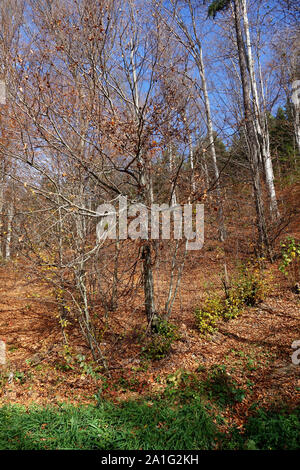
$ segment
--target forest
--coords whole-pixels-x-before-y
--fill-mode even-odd
[[[300,8],[297,0],[0,0],[0,450],[81,450],[124,451],[300,450]]]

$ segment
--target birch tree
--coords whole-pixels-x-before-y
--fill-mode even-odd
[[[264,169],[267,189],[269,194],[270,204],[270,212],[273,220],[279,217],[279,213],[277,205],[276,191],[275,191],[273,167],[270,153],[269,134],[266,115],[263,107],[260,102],[255,71],[253,54],[252,49],[246,0],[242,0],[241,6],[242,12],[245,35],[245,40],[247,55],[247,64],[253,104],[253,119],[258,140],[260,147],[260,153]],[[261,83],[262,92],[263,94],[263,83]]]
[[[165,7],[165,14],[167,15],[168,27],[178,42],[184,46],[192,58],[194,62],[201,82],[197,86],[197,90],[200,96],[203,96],[205,111],[208,141],[209,145],[208,151],[211,157],[214,174],[214,180],[212,184],[216,189],[218,212],[218,223],[219,237],[220,241],[224,241],[226,237],[226,233],[224,221],[222,198],[220,186],[220,175],[218,167],[214,138],[214,132],[211,109],[204,63],[203,56],[203,51],[196,15],[195,8],[190,0],[183,2],[170,1],[170,6]],[[181,11],[182,5],[186,7]]]
[[[235,36],[238,55],[243,98],[243,104],[245,120],[244,126],[246,131],[246,136],[248,148],[248,157],[251,169],[253,190],[254,194],[257,219],[257,225],[259,237],[259,248],[260,252],[265,246],[270,257],[272,257],[267,228],[260,176],[260,162],[267,162],[266,155],[268,138],[263,133],[263,129],[259,120],[261,115],[257,95],[257,87],[254,75],[252,56],[249,32],[245,33],[245,20],[247,29],[247,16],[245,10],[246,6],[245,2],[234,1],[230,1],[220,3],[216,1],[210,4],[208,11],[209,15],[215,17],[218,11],[232,7],[232,11],[235,31]],[[270,199],[270,212],[274,214],[274,209],[278,216],[274,200],[274,192],[272,190],[268,193],[273,195]],[[267,175],[273,187],[273,178],[270,171]],[[271,168],[271,160],[269,159],[265,166],[267,170]]]

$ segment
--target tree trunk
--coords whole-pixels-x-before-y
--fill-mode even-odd
[[[11,255],[11,240],[12,230],[13,210],[13,204],[14,203],[10,202],[8,207],[7,222],[7,233],[5,247],[5,259],[8,260],[10,259]]]
[[[174,162],[172,145],[173,144],[169,143],[168,148],[168,161],[169,167],[170,177],[171,181],[173,178]],[[171,205],[172,207],[177,205],[176,188],[174,185],[175,184],[172,184],[171,191],[172,191],[171,198]]]
[[[143,276],[144,298],[145,311],[148,323],[152,331],[155,325],[156,314],[154,298],[154,286],[151,253],[151,243],[147,240],[143,247],[142,253],[143,267]],[[151,170],[150,166],[147,176],[147,163],[144,157],[142,149],[138,149],[138,153],[137,157],[139,172],[139,187],[141,203],[149,207],[153,201],[153,196]],[[136,47],[132,39],[129,47],[131,47],[130,56],[130,61],[132,69],[132,76],[134,96],[134,110],[137,128],[141,133],[140,119],[141,121],[140,110],[140,103],[138,86],[137,81],[136,66],[134,56]]]
[[[209,151],[212,159],[215,181],[217,199],[218,213],[218,223],[219,237],[220,241],[224,241],[226,237],[226,232],[224,223],[223,206],[221,196],[220,186],[219,179],[220,177],[217,163],[217,159],[214,141],[213,125],[211,115],[210,102],[207,87],[206,77],[205,72],[202,53],[202,49],[199,44],[200,52],[198,58],[198,68],[201,78],[204,101],[205,108],[207,129],[208,135],[209,147]]]
[[[151,258],[151,248],[150,243],[146,243],[143,247],[142,253],[143,265],[143,278],[145,301],[145,310],[147,318],[148,323],[152,329],[155,327],[156,313],[154,297],[154,285],[152,269]]]
[[[262,162],[264,169],[266,184],[268,191],[270,203],[270,211],[272,219],[274,220],[279,217],[275,187],[274,182],[274,178],[273,167],[270,153],[268,128],[267,127],[264,112],[261,112],[257,88],[251,42],[246,0],[242,0],[242,9],[244,26],[246,43],[247,58],[247,62],[253,102],[253,121],[258,140],[259,148],[259,158]]]
[[[293,44],[293,50],[291,60],[291,67],[292,89],[293,115],[294,115],[294,130],[297,148],[297,149],[300,154],[300,56],[300,37],[299,32]]]
[[[236,35],[240,69],[242,86],[246,133],[247,133],[249,151],[248,155],[251,171],[252,182],[255,200],[258,234],[259,253],[263,252],[264,247],[266,248],[270,257],[271,255],[265,220],[264,209],[260,180],[259,161],[259,154],[260,150],[255,126],[253,122],[253,118],[251,106],[251,98],[247,70],[247,63],[241,25],[241,16],[239,6],[239,0],[234,0],[234,18]]]
[[[294,128],[295,138],[297,146],[298,151],[300,154],[300,101],[299,97],[300,95],[300,80],[294,80],[292,84],[292,98],[293,106],[294,124]]]

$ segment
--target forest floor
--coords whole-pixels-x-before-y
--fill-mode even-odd
[[[300,404],[300,367],[292,363],[292,343],[300,338],[300,295],[292,291],[289,283],[278,269],[279,260],[267,265],[270,287],[268,297],[261,303],[253,307],[245,307],[243,314],[227,322],[220,322],[217,332],[205,336],[200,335],[195,325],[194,310],[200,304],[207,290],[220,281],[219,273],[223,262],[219,245],[208,241],[204,251],[197,254],[192,254],[182,281],[180,295],[174,307],[171,321],[179,327],[180,338],[173,343],[170,354],[158,361],[146,361],[141,358],[141,346],[138,340],[143,313],[138,309],[133,312],[126,311],[126,302],[114,313],[109,330],[103,332],[102,347],[109,364],[111,375],[110,380],[94,364],[77,328],[68,329],[72,361],[67,361],[61,327],[58,322],[56,305],[49,289],[44,283],[26,272],[26,265],[17,260],[0,268],[0,339],[6,341],[7,353],[7,363],[0,373],[0,405],[11,404],[49,404],[54,405],[64,402],[75,404],[96,403],[101,389],[102,396],[116,402],[145,396],[162,394],[169,383],[179,383],[190,374],[205,382],[218,365],[227,375],[237,389],[243,391],[242,399],[221,410],[227,426],[242,427],[255,403],[261,406],[276,404],[294,408]],[[299,224],[297,220],[289,228],[288,234],[299,239]]]
[[[292,364],[291,356],[293,352],[291,345],[296,340],[300,340],[300,299],[298,295],[274,282],[271,295],[261,304],[255,307],[247,307],[242,315],[227,322],[221,322],[216,333],[205,336],[199,334],[194,323],[193,309],[183,305],[180,320],[183,325],[181,338],[173,344],[171,353],[165,358],[144,365],[138,354],[139,345],[136,341],[130,344],[135,323],[140,320],[138,314],[129,322],[127,317],[115,320],[115,330],[110,332],[111,344],[105,343],[113,376],[116,380],[126,376],[137,379],[137,387],[133,384],[130,388],[137,388],[140,394],[139,382],[143,385],[142,390],[159,390],[166,377],[180,369],[195,371],[201,366],[208,368],[215,364],[224,364],[230,369],[234,369],[234,376],[241,385],[253,381],[251,400],[268,401],[270,396],[288,402],[296,402],[300,397],[300,367]],[[7,367],[14,373],[16,378],[2,394],[0,403],[15,402],[26,404],[33,402],[43,403],[63,400],[74,401],[89,401],[97,391],[98,382],[81,368],[69,369],[64,360],[63,338],[58,323],[55,305],[45,286],[38,281],[26,280],[19,269],[6,267],[0,270],[1,289],[0,320],[1,339],[7,343]],[[77,331],[73,331],[72,342],[76,354],[88,355],[88,351]],[[122,397],[129,396],[121,386],[117,393]],[[189,284],[198,277],[193,272]]]

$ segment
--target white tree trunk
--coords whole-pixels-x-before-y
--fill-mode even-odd
[[[294,114],[294,130],[296,142],[299,154],[300,152],[300,98],[299,100],[300,94],[300,80],[294,80],[292,84],[292,99],[294,110],[293,108]]]
[[[169,170],[171,179],[173,178],[174,162],[173,151],[172,147],[172,143],[169,143],[168,148],[168,158]],[[171,206],[176,206],[177,204],[176,189],[172,183],[171,192],[172,190],[171,201]]]
[[[298,32],[293,43],[292,48],[291,66],[292,88],[292,97],[294,116],[294,130],[296,143],[298,152],[300,153],[300,36]]]
[[[211,115],[210,102],[207,88],[207,84],[204,66],[202,52],[201,46],[198,61],[198,68],[201,78],[204,101],[207,124],[208,137],[209,143],[209,150],[212,160],[214,172],[217,197],[218,209],[218,217],[219,235],[220,241],[224,241],[226,237],[226,232],[224,224],[223,207],[221,196],[220,186],[219,179],[220,177],[217,163],[217,159],[214,141],[213,125]]]
[[[197,33],[196,22],[193,6],[191,0],[188,0],[187,3],[191,17],[191,25],[185,22],[184,17],[179,15],[175,5],[174,8],[174,17],[179,27],[183,32],[187,40],[185,46],[191,54],[194,60],[200,76],[204,101],[207,129],[209,144],[209,149],[212,160],[214,173],[217,199],[218,213],[218,223],[219,237],[220,241],[224,241],[226,237],[226,233],[223,212],[223,207],[219,179],[219,173],[215,148],[214,141],[213,125],[211,115],[210,102],[207,88],[207,84],[202,51],[202,45]],[[192,26],[194,37],[190,34],[190,26]]]
[[[264,204],[262,196],[259,166],[259,154],[260,150],[255,125],[253,121],[253,113],[251,99],[251,92],[249,82],[249,72],[242,28],[242,21],[240,9],[240,0],[234,0],[233,6],[234,10],[233,14],[235,27],[237,45],[243,94],[243,99],[245,122],[246,136],[248,147],[249,147],[248,158],[250,164],[253,189],[254,193],[257,219],[257,225],[259,238],[258,243],[259,252],[263,253],[265,248],[267,249],[269,257],[272,258],[272,255],[269,242],[264,213]]]
[[[11,240],[12,230],[13,210],[13,203],[11,202],[10,201],[8,209],[7,222],[7,233],[5,247],[5,259],[8,260],[10,259],[11,253]]]
[[[279,215],[274,181],[274,177],[272,161],[270,153],[268,129],[265,123],[265,115],[261,111],[258,94],[252,50],[248,17],[246,0],[242,0],[242,10],[245,34],[248,65],[253,104],[254,116],[254,123],[261,155],[260,158],[263,164],[265,175],[266,185],[268,190],[270,203],[270,211],[272,219],[276,219]]]
[[[190,130],[188,135],[189,149],[189,158],[191,170],[191,189],[194,194],[196,191],[195,179],[194,170],[194,154],[192,140],[191,134]]]

